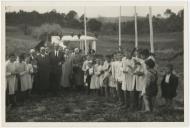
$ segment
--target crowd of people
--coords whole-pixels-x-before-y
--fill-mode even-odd
[[[158,66],[153,55],[151,55],[147,49],[134,49],[131,53],[127,51],[113,53],[112,55],[98,55],[92,50],[86,55],[83,54],[80,49],[76,48],[73,51],[67,48],[61,50],[60,45],[54,44],[54,49],[51,50],[46,47],[41,47],[39,52],[31,49],[29,53],[30,54],[24,53],[16,57],[14,53],[11,53],[6,63],[6,77],[7,105],[16,106],[18,100],[24,101],[34,93],[41,95],[51,94],[53,96],[59,96],[61,89],[66,90],[68,89],[78,91],[90,95],[105,96],[107,100],[111,99],[115,100],[117,104],[132,110],[142,110],[146,112],[153,111],[154,109],[154,103],[158,90],[159,83],[161,86],[162,97],[165,99],[167,108],[172,106],[172,100],[177,94],[176,92],[178,84],[178,78],[173,71],[173,64],[167,64],[165,70],[166,72],[160,84],[158,81]]]

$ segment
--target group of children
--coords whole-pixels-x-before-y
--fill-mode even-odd
[[[105,96],[108,99],[114,99],[119,102],[117,103],[132,110],[142,110],[147,112],[149,111],[153,111],[154,102],[157,95],[158,90],[157,81],[158,77],[157,68],[154,57],[150,55],[148,50],[144,50],[135,50],[134,54],[127,52],[123,54],[120,52],[113,54],[113,56],[98,57],[93,57],[87,56],[87,57],[83,64],[83,68],[82,68],[85,73],[84,79],[86,87],[88,91],[88,94],[92,93]],[[166,89],[162,86],[162,95],[165,99],[169,99],[165,95],[174,88],[173,91],[176,92],[177,86],[177,81],[176,79],[169,88],[171,89]],[[172,74],[172,70],[171,65],[167,65],[167,69],[169,69],[168,74],[171,74],[177,79],[177,77],[173,74]],[[165,75],[163,79],[162,85],[165,84]],[[169,101],[171,104],[171,100],[166,100],[167,105]],[[171,96],[170,93],[171,99],[177,95]],[[166,83],[169,84],[169,81]]]
[[[108,99],[113,99],[119,102],[118,104],[133,110],[138,110],[144,108],[144,111],[152,111],[154,107],[154,102],[157,95],[158,89],[157,82],[158,76],[157,69],[157,65],[153,56],[150,55],[148,50],[144,49],[145,50],[135,50],[131,53],[127,52],[123,53],[119,52],[116,53],[111,56],[108,55],[104,57],[96,55],[87,55],[86,59],[83,64],[82,69],[84,73],[84,81],[86,89],[88,94],[92,94],[105,96]],[[26,97],[30,95],[32,87],[33,80],[34,66],[31,62],[31,57],[23,54],[19,56],[18,60],[14,54],[10,54],[9,59],[6,64],[6,84],[8,97],[6,98],[8,102],[7,103],[12,105],[16,105],[16,95],[20,95],[22,101]],[[166,99],[167,106],[170,106],[172,104],[172,100],[177,94],[176,92],[178,84],[178,80],[177,76],[173,72],[173,66],[170,64],[166,66],[166,73],[163,78],[161,83],[161,87],[162,97]]]
[[[20,58],[15,58],[17,57],[13,54],[11,54],[9,55],[9,59],[6,63],[6,82],[7,98],[6,96],[7,104],[9,105],[13,105],[14,107],[17,103],[16,100],[19,97],[21,101],[22,101],[31,94],[33,80],[32,75],[33,71],[33,67],[31,63],[30,62],[30,58],[29,56],[27,57],[23,54],[18,57]],[[17,94],[17,98],[16,97]]]

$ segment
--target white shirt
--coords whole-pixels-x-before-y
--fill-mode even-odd
[[[56,51],[55,52],[55,56],[58,56],[58,53],[60,52]]]
[[[169,81],[171,74],[167,74],[165,78],[165,82],[168,83],[169,83]]]
[[[89,68],[89,74],[92,75],[93,73],[93,68]]]
[[[146,77],[145,77],[147,73],[147,71],[145,61],[139,58],[132,58],[135,59],[139,62],[140,62],[141,65],[137,65],[136,70],[135,68],[134,72],[140,72],[144,74],[142,76],[134,75],[133,80],[133,88],[134,88],[136,84],[136,90],[138,91],[142,91],[146,84]]]
[[[34,59],[34,58],[31,54],[31,58]]]
[[[115,64],[115,77],[118,82],[122,82],[123,78],[122,64],[122,62],[120,61],[116,61]]]
[[[89,61],[87,60],[85,60],[83,64],[82,69],[84,72],[88,70],[89,67],[88,66]]]
[[[43,59],[44,57],[46,56],[42,54],[41,55]]]

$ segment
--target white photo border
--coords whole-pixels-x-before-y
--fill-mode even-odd
[[[189,35],[188,28],[188,18],[188,5],[186,1],[152,1],[143,1],[145,0],[137,1],[126,1],[122,0],[116,1],[107,1],[109,0],[103,1],[87,1],[81,0],[73,1],[66,0],[64,1],[26,1],[28,2],[22,1],[5,1],[1,2],[1,56],[1,78],[0,76],[1,84],[1,126],[4,127],[127,127],[156,127],[171,126],[175,127],[180,126],[187,126],[189,117],[188,115],[189,113],[188,107],[189,109],[189,79],[188,81],[189,76],[187,71],[189,71],[189,53],[189,43],[188,45],[189,40],[188,35]],[[6,35],[5,30],[5,7],[8,6],[43,6],[61,6],[59,5],[67,6],[118,6],[122,5],[123,6],[183,6],[184,8],[184,122],[110,122],[106,122],[102,123],[102,122],[97,123],[87,122],[84,123],[80,122],[57,122],[53,123],[49,122],[45,123],[46,122],[14,122],[10,123],[5,121],[5,76],[5,39]]]

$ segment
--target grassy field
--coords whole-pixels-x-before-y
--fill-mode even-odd
[[[25,102],[14,109],[7,111],[7,115],[6,117],[7,121],[53,121],[51,122],[60,121],[123,121],[127,121],[131,122],[138,121],[154,121],[152,122],[161,121],[184,121],[184,113],[183,109],[184,99],[183,67],[183,56],[178,56],[178,57],[170,61],[170,63],[173,63],[176,71],[179,77],[179,83],[178,94],[175,100],[175,110],[166,110],[161,108],[164,102],[160,95],[161,94],[160,90],[157,97],[157,106],[155,112],[146,114],[137,112],[131,112],[121,108],[115,104],[113,100],[107,101],[102,97],[92,95],[90,96],[77,92],[63,92],[63,94],[58,97],[48,97],[42,98],[38,96],[34,95],[29,99]],[[156,56],[160,58],[166,58],[171,56],[178,52],[183,51],[183,32],[177,32],[175,33],[164,33],[154,34],[155,49]],[[6,30],[6,53],[15,52],[20,53],[29,49],[35,46],[39,41],[35,39],[30,36],[25,36],[22,31],[15,27],[8,26]],[[102,54],[110,54],[117,50],[118,40],[118,35],[99,35],[97,43],[97,53]],[[130,50],[134,47],[134,35],[122,35],[122,48]],[[149,48],[149,37],[148,33],[143,35],[139,35],[139,48]],[[163,71],[164,66],[169,62],[165,60],[156,60],[159,66],[158,70],[159,74],[159,78],[158,85],[160,85],[160,80],[162,79]],[[79,30],[64,28],[65,33],[69,33],[74,31],[78,32]]]
[[[183,113],[183,109],[177,109],[183,107],[183,104],[179,103],[180,102],[175,101],[175,105],[176,109],[170,110],[164,109],[161,105],[157,105],[155,111],[152,113],[143,113],[136,111],[130,111],[119,106],[118,106],[114,100],[106,100],[105,97],[94,95],[87,95],[83,92],[64,91],[57,97],[50,97],[52,96],[41,97],[34,95],[25,102],[19,105],[18,107],[7,112],[6,120],[9,122],[35,122],[33,121],[42,122],[84,122],[88,121],[93,122],[146,122],[181,122],[184,120]],[[163,101],[158,101],[161,102]],[[159,104],[161,103],[156,103]]]

